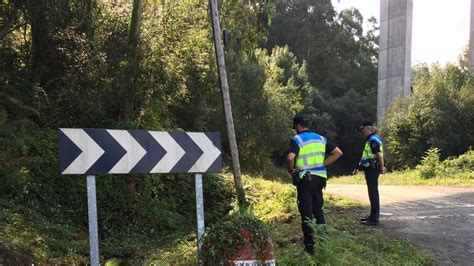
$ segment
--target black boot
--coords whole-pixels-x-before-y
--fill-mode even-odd
[[[314,255],[315,251],[314,253],[314,245],[305,245],[305,251],[310,255]]]
[[[361,224],[371,226],[377,226],[379,223],[378,219],[367,219],[366,221],[362,221]]]

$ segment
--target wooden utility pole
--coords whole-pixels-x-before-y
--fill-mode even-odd
[[[210,9],[215,47],[218,68],[219,78],[223,100],[224,111],[225,115],[232,160],[235,186],[238,198],[239,208],[242,210],[246,209],[247,205],[245,198],[245,194],[242,181],[238,153],[238,149],[236,141],[233,119],[231,107],[231,102],[229,93],[229,89],[226,72],[224,53],[222,43],[221,31],[218,12],[217,0],[209,0]]]

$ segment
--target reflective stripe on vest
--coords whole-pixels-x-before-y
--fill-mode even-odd
[[[325,157],[326,144],[327,142],[326,138],[315,133],[311,132],[304,132],[297,135],[292,138],[296,143],[299,147],[299,151],[295,161],[295,166],[297,170],[298,168],[300,178],[303,178],[304,174],[309,171],[313,175],[317,175],[322,177],[327,178],[327,174],[326,169],[323,164]]]
[[[372,151],[370,145],[370,141],[374,141],[378,143],[380,147],[380,152],[383,157],[383,146],[380,137],[376,134],[372,134],[366,142],[365,145],[360,161],[360,165],[366,167],[370,166],[370,159],[374,159],[377,157],[376,156]]]

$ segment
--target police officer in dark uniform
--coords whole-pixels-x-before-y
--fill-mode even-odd
[[[366,139],[366,143],[360,160],[359,165],[364,171],[366,181],[368,189],[369,198],[371,207],[370,216],[361,219],[361,223],[365,225],[377,226],[379,222],[379,216],[380,208],[378,186],[378,180],[380,173],[384,174],[387,170],[384,164],[383,149],[383,145],[381,139],[376,132],[375,124],[369,121],[364,121],[360,129]]]
[[[323,209],[323,189],[326,185],[327,174],[326,167],[336,161],[342,155],[342,151],[332,143],[328,142],[326,138],[313,132],[309,131],[309,120],[302,116],[296,116],[293,120],[293,128],[298,133],[290,139],[290,150],[287,156],[287,162],[288,172],[292,175],[293,183],[297,188],[297,198],[298,208],[301,215],[305,249],[307,253],[314,254],[314,247],[313,232],[311,227],[308,222],[315,218],[317,224],[325,224],[325,219]]]

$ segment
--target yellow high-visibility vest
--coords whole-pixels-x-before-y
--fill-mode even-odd
[[[306,172],[309,172],[310,174],[320,176],[327,179],[327,171],[323,164],[325,157],[327,139],[322,136],[312,132],[302,132],[292,138],[299,147],[299,151],[295,162],[295,166],[298,171],[299,177],[302,178]]]
[[[370,165],[370,160],[376,158],[376,156],[372,151],[370,145],[370,141],[374,141],[378,143],[380,147],[380,152],[383,157],[383,146],[382,142],[380,138],[377,134],[372,134],[367,140],[361,157],[360,162],[359,164],[365,167],[371,166]]]

